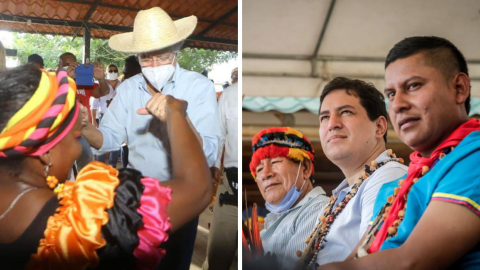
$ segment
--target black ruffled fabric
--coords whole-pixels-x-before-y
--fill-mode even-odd
[[[107,210],[109,217],[109,222],[102,227],[102,234],[107,243],[102,249],[98,250],[99,262],[97,269],[135,269],[135,264],[134,250],[140,241],[136,233],[143,224],[141,215],[136,211],[140,204],[140,199],[145,188],[141,182],[142,175],[139,171],[132,169],[120,169],[118,178],[120,183],[115,191],[116,195],[114,199],[114,206]]]

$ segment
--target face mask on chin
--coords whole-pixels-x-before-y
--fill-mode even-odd
[[[107,78],[105,79],[110,80],[117,80],[118,78],[118,73],[108,73],[107,76]]]
[[[175,59],[175,54],[171,64],[159,66],[157,67],[142,67],[142,73],[144,76],[148,81],[156,90],[161,91],[162,89],[175,72],[175,68],[173,64]]]
[[[282,214],[291,208],[299,198],[303,191],[303,187],[306,182],[305,178],[304,181],[300,189],[298,191],[296,185],[296,184],[301,166],[302,163],[300,162],[295,182],[281,202],[275,205],[270,204],[267,202],[265,203],[267,210],[275,214]]]

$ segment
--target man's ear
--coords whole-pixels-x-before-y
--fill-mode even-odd
[[[383,139],[384,134],[386,133],[388,128],[388,124],[386,118],[383,116],[379,116],[375,122],[376,126],[376,138]]]
[[[455,76],[453,81],[456,92],[456,100],[457,104],[461,104],[465,103],[467,99],[470,94],[470,80],[469,76],[462,72],[460,73],[459,73]]]

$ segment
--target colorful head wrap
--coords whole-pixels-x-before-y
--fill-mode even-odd
[[[78,116],[79,108],[75,99],[76,91],[76,86],[74,81],[68,77],[66,71],[60,71],[58,75],[42,70],[41,77],[38,88],[32,96],[25,104],[9,121],[4,129],[0,132],[0,157],[10,157],[23,155],[36,156],[43,154],[53,148],[72,128]]]
[[[285,157],[292,159],[296,161],[303,162],[305,158],[314,162],[314,150],[309,140],[299,131],[289,127],[273,127],[262,130],[253,137],[252,142],[253,152],[252,159],[249,166],[253,177],[256,178],[256,168],[260,162],[262,160],[266,158]],[[312,167],[312,173],[314,172]]]

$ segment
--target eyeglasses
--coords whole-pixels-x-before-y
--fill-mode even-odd
[[[171,59],[173,55],[174,54],[163,54],[163,55],[145,58],[143,58],[139,57],[139,61],[142,66],[149,66],[155,63],[155,62],[161,65],[171,64]]]
[[[107,72],[112,73],[118,73],[118,69],[114,69],[116,70],[110,70]]]

